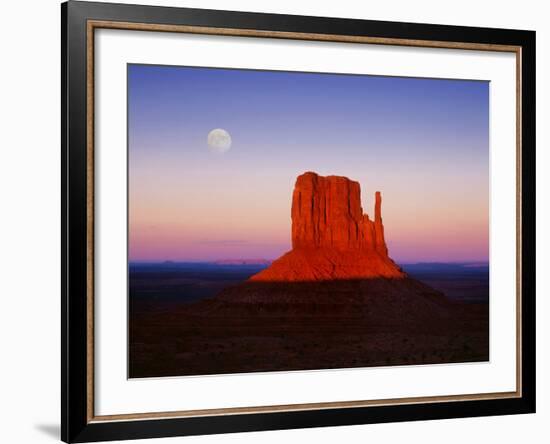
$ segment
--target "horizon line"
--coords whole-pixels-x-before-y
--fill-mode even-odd
[[[238,258],[230,259],[220,259],[202,260],[182,259],[150,260],[146,259],[128,260],[128,264],[164,264],[168,263],[177,264],[189,263],[198,264],[219,264],[225,262],[248,262],[249,265],[255,264],[259,264],[263,262],[273,262],[278,259],[259,258],[257,259],[244,258],[242,259]],[[405,261],[393,260],[398,264],[404,265],[427,264],[478,264],[489,265],[491,261],[487,259],[479,260],[473,260],[433,260]]]

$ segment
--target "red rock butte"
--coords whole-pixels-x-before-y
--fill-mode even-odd
[[[270,267],[251,277],[250,281],[311,281],[386,278],[400,279],[407,275],[388,257],[388,250],[385,242],[381,211],[382,198],[380,192],[376,192],[374,220],[364,213],[361,205],[360,186],[358,182],[339,176],[320,176],[313,172],[307,172],[297,177],[293,193],[291,213],[292,225],[292,250],[273,262]]]

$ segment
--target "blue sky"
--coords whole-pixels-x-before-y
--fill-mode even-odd
[[[372,198],[376,190],[382,191],[384,203],[383,215],[391,255],[398,260],[487,260],[488,253],[489,83],[478,81],[404,78],[371,76],[137,65],[128,65],[128,75],[131,256],[135,259],[219,259],[251,256],[272,258],[287,250],[290,244],[290,196],[296,176],[309,169],[322,174],[344,175],[361,183],[364,212],[372,213]],[[208,133],[215,128],[223,128],[232,135],[232,148],[224,154],[212,153],[205,144]]]

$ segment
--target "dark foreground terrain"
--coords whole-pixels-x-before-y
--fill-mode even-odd
[[[489,357],[488,273],[487,266],[428,264],[404,266],[409,275],[419,278],[429,286],[415,279],[400,280],[374,279],[359,281],[334,281],[319,283],[242,283],[265,266],[250,265],[179,264],[133,266],[130,271],[130,343],[129,376],[133,378],[145,377],[360,367],[372,366],[486,361]]]

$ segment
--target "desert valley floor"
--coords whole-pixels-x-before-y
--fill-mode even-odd
[[[235,373],[261,371],[277,371],[483,361],[489,360],[488,267],[482,264],[423,264],[404,266],[408,274],[430,286],[423,295],[422,288],[387,292],[388,281],[341,281],[329,283],[283,285],[258,283],[244,292],[273,294],[279,303],[266,301],[263,306],[252,307],[243,301],[222,302],[213,297],[229,287],[242,296],[241,282],[266,266],[243,264],[174,264],[135,265],[131,268],[130,307],[129,374],[130,378]],[[300,303],[285,301],[285,294],[300,298]],[[445,298],[434,294],[431,288],[444,292]],[[311,298],[311,294],[318,294],[314,302]],[[393,297],[383,297],[390,292]]]

